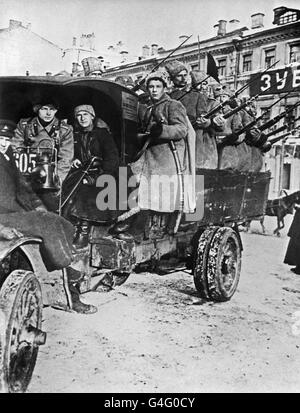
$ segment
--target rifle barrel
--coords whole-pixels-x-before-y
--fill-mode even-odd
[[[142,79],[137,85],[132,88],[132,89],[134,92],[138,90],[142,84],[144,84],[145,81],[148,75],[152,73],[156,70],[170,57],[186,42],[193,36],[191,35],[190,35],[178,46],[169,53],[162,61],[155,65],[153,69],[149,72],[149,74]]]

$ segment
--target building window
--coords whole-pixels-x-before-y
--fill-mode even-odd
[[[245,54],[247,55],[243,55],[243,72],[247,72],[252,70],[252,54]]]
[[[285,163],[283,166],[282,184],[282,189],[289,190],[290,188],[291,169],[291,164],[289,163]]]
[[[265,50],[265,68],[269,68],[271,65],[275,63],[275,48],[273,48],[271,49]]]
[[[278,25],[286,24],[292,22],[296,21],[297,19],[297,13],[295,12],[289,11],[281,16],[278,21]]]
[[[199,65],[197,64],[192,64],[191,66],[191,70],[194,70],[192,71],[197,70],[199,69]]]
[[[218,62],[218,74],[221,76],[226,76],[226,58],[222,59],[219,59]]]
[[[287,105],[285,109],[286,110],[289,112],[286,115],[284,119],[284,124],[287,124],[288,126],[288,130],[292,130],[295,126],[296,110],[297,108],[292,109],[294,110],[289,111],[288,111],[289,109],[292,106],[288,105]]]
[[[296,43],[298,44],[291,45],[290,48],[290,63],[295,62],[300,62],[300,43]]]

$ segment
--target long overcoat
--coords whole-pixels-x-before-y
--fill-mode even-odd
[[[284,263],[291,265],[300,266],[300,209],[297,209],[294,216],[293,220],[288,232],[288,235],[290,238],[286,253],[284,260]]]
[[[226,140],[223,145],[222,140],[228,136],[239,131],[243,128],[242,118],[240,112],[238,112],[233,115],[229,116],[226,120],[225,126],[224,130],[216,134],[218,145],[219,160],[218,161],[218,168],[223,170],[230,169],[242,172],[249,171],[251,167],[251,151],[250,149],[244,140],[245,134],[241,134],[236,142],[232,144],[226,143]],[[231,110],[226,104],[221,111],[225,114]]]
[[[178,166],[176,166],[176,160],[170,146],[170,142],[173,141],[178,155],[180,166],[185,176],[190,176],[191,172],[190,164],[189,151],[186,139],[188,134],[188,120],[185,108],[181,103],[170,98],[167,94],[163,94],[160,100],[153,105],[146,107],[142,104],[139,108],[139,116],[140,122],[144,131],[149,132],[152,126],[159,120],[163,120],[162,131],[161,135],[157,138],[152,140],[147,149],[137,162],[131,164],[132,171],[137,177],[140,183],[138,193],[138,204],[141,209],[148,209],[161,212],[172,212],[179,209],[180,187],[178,176]],[[192,212],[186,196],[188,191],[194,190],[188,184],[185,189],[185,193],[184,212]],[[164,182],[165,186],[159,187],[157,180],[166,178]],[[167,182],[172,182],[171,186]]]
[[[188,117],[195,130],[196,136],[196,145],[195,160],[197,168],[216,169],[218,165],[218,155],[215,134],[215,128],[211,123],[206,126],[198,126],[195,120],[201,116],[204,116],[217,105],[217,102],[213,99],[198,91],[194,90],[189,91],[186,95],[186,90],[174,89],[170,94],[171,98],[180,101],[186,109]]]
[[[250,161],[250,165],[248,171],[253,172],[260,172],[263,166],[263,154],[261,150],[253,145],[247,143],[247,147],[249,148],[250,156],[249,155]],[[244,110],[241,110],[241,115],[243,127],[247,126],[248,124],[254,120],[255,120],[255,117],[251,115],[248,111]],[[251,130],[247,133],[251,134]]]

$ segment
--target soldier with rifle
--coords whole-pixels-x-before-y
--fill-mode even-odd
[[[216,169],[218,164],[218,156],[215,135],[216,131],[221,131],[224,126],[224,121],[220,115],[216,115],[211,119],[207,118],[206,114],[217,105],[216,101],[198,90],[191,87],[187,66],[176,60],[169,63],[165,66],[174,85],[174,89],[170,93],[171,98],[178,100],[185,106],[189,119],[196,132],[196,167],[201,168]],[[205,76],[198,84],[203,84]],[[194,87],[198,83],[194,83]]]
[[[175,233],[177,229],[176,225],[178,212],[194,212],[195,205],[191,208],[187,201],[188,197],[188,191],[193,189],[184,186],[183,174],[190,175],[191,166],[189,161],[186,137],[188,133],[188,122],[185,108],[181,103],[170,98],[166,92],[168,84],[168,74],[161,70],[150,74],[146,80],[146,86],[151,99],[151,105],[139,107],[139,118],[144,135],[149,137],[148,145],[137,160],[131,164],[131,168],[139,183],[138,194],[138,205],[136,213],[125,220],[116,224],[111,230],[111,234],[122,240],[133,240],[138,243],[146,237],[150,218],[150,211],[154,211],[167,214],[166,218],[168,222],[166,231]],[[155,185],[159,177],[167,178],[165,190],[160,188],[160,182]],[[172,182],[172,188],[168,185]],[[166,197],[166,189],[168,192]]]
[[[233,92],[229,91],[226,86],[220,89],[220,94],[217,100],[221,109],[219,109],[225,120],[225,125],[224,130],[216,133],[216,137],[218,148],[218,169],[230,169],[240,171],[248,171],[250,167],[250,150],[244,141],[245,137],[245,134],[241,134],[237,137],[237,132],[243,128],[242,119],[240,111],[232,111],[231,107],[227,104],[222,106],[222,103],[229,101],[233,94]],[[237,105],[235,101],[233,105]]]

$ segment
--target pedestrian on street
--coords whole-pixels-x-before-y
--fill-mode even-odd
[[[296,266],[290,270],[296,274],[300,275],[300,204],[295,204],[294,206],[295,210],[295,214],[291,225],[288,232],[288,235],[290,238],[285,257],[283,262],[286,264]]]

